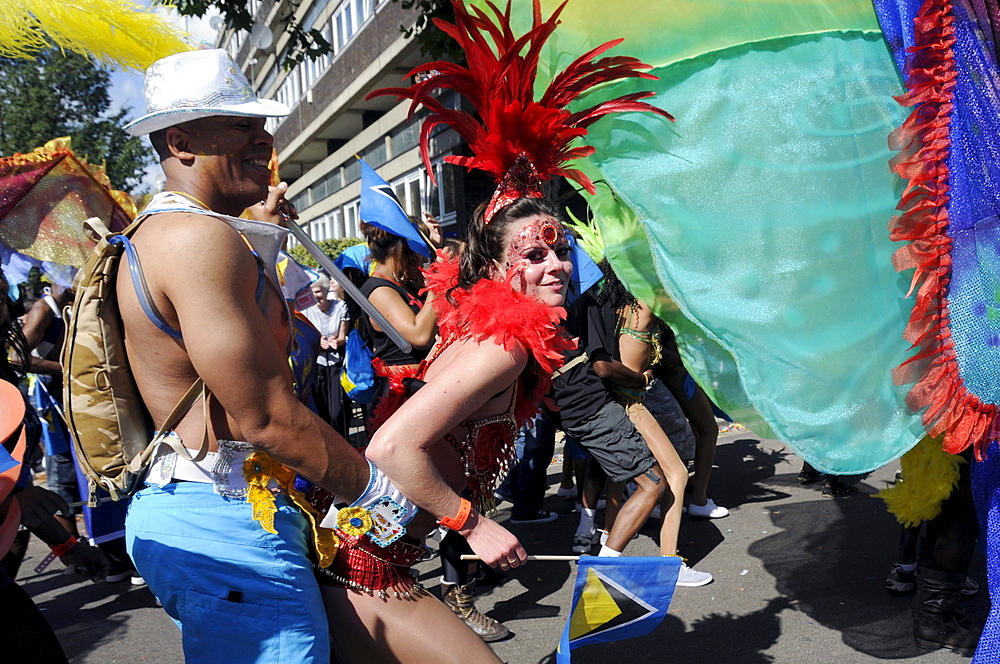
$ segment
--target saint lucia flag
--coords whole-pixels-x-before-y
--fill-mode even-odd
[[[428,258],[432,258],[430,250],[415,225],[405,212],[389,184],[384,180],[370,167],[363,160],[359,159],[361,166],[360,216],[363,221],[392,234],[405,238],[409,247],[414,251]]]
[[[646,635],[658,626],[667,612],[676,583],[681,563],[680,557],[623,557],[617,558],[581,557],[578,564],[571,612],[557,651],[557,664],[571,664],[571,650],[582,645],[614,641]]]

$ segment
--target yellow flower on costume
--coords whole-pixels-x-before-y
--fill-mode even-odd
[[[360,537],[365,534],[371,529],[373,524],[370,514],[364,508],[358,507],[347,507],[339,511],[337,517],[337,527],[346,534],[355,537]]]
[[[281,484],[284,475],[291,473],[288,469],[274,461],[270,456],[262,452],[253,452],[244,462],[244,475],[249,486],[247,501],[253,506],[253,519],[261,524],[262,528],[271,533],[278,534],[274,527],[274,516],[278,510],[273,492],[267,488],[272,477]]]

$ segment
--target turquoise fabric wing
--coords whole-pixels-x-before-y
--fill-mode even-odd
[[[677,116],[676,127],[636,114],[593,126],[590,138],[598,150],[593,166],[640,218],[650,252],[649,266],[685,314],[732,355],[741,384],[752,405],[778,436],[818,468],[845,475],[875,469],[912,447],[923,434],[921,423],[904,405],[906,389],[891,384],[891,370],[908,357],[902,335],[911,305],[903,299],[907,281],[893,270],[887,226],[898,198],[898,181],[889,173],[887,135],[906,115],[892,98],[902,86],[878,33],[836,32],[783,38],[739,46],[657,69],[656,102]]]
[[[777,436],[820,469],[845,475],[875,469],[910,449],[924,433],[918,417],[905,408],[905,389],[891,383],[891,370],[909,357],[902,335],[912,304],[904,299],[909,275],[894,272],[888,229],[902,185],[889,171],[887,136],[907,115],[892,97],[904,91],[869,2],[858,0],[726,0],[646,2],[610,5],[596,0],[573,0],[564,10],[563,21],[547,48],[538,90],[544,89],[552,73],[602,41],[624,36],[627,40],[612,52],[637,56],[654,65],[659,81],[630,81],[612,85],[578,102],[578,108],[635,90],[655,90],[655,103],[677,116],[676,124],[645,114],[617,115],[594,124],[587,139],[598,151],[583,167],[600,186],[592,201],[608,245],[609,258],[628,286],[676,324],[685,357],[698,382],[739,419],[761,418]],[[517,30],[530,23],[530,3],[513,3],[513,21]],[[558,3],[543,0],[543,14],[552,11]]]

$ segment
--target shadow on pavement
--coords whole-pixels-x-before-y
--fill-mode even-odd
[[[928,653],[913,644],[911,610],[912,595],[894,596],[884,589],[885,577],[897,552],[900,527],[887,511],[882,501],[871,497],[876,490],[862,482],[858,494],[845,499],[825,499],[785,505],[771,510],[771,520],[778,532],[752,544],[747,552],[762,561],[765,568],[774,578],[778,592],[817,623],[839,632],[844,643],[855,651],[886,660],[913,658]],[[981,625],[988,610],[989,599],[983,593],[966,602],[973,623]],[[982,556],[976,556],[971,575],[984,580]],[[775,480],[793,482],[794,475]]]
[[[131,586],[128,581],[116,584],[94,583],[63,575],[58,569],[43,575],[19,579],[19,585],[32,596],[48,622],[53,628],[67,656],[71,661],[92,649],[95,643],[105,640],[113,640],[116,633],[127,631],[127,616],[117,614],[126,614],[137,609],[156,607],[155,599],[149,589]],[[67,587],[53,599],[39,602],[38,596],[61,587]]]
[[[722,473],[717,470],[710,485],[709,495],[718,504],[732,509],[742,505],[775,501],[787,498],[789,494],[774,488],[776,467],[785,461],[790,453],[786,450],[769,450],[762,448],[756,439],[737,439],[717,447],[716,466],[739,472],[725,472],[725,482],[719,479]],[[678,543],[680,555],[684,556],[690,565],[695,567],[717,547],[723,543],[728,519],[713,520],[685,518],[682,522]],[[658,525],[649,520],[642,531],[659,543]]]
[[[746,438],[729,441],[718,446],[715,461],[716,466],[727,469],[724,483],[718,479],[722,473],[717,469],[709,486],[709,495],[719,504],[731,508],[752,503],[768,502],[787,498],[790,494],[777,488],[781,483],[775,481],[777,466],[785,462],[792,453],[786,449],[765,449],[757,439]]]
[[[775,598],[758,611],[742,616],[718,613],[708,615],[693,622],[689,629],[685,629],[684,620],[669,615],[656,630],[642,638],[585,646],[573,651],[572,659],[574,664],[604,664],[608,662],[628,662],[632,664],[671,662],[725,662],[729,664],[770,664],[776,660],[765,652],[776,643],[781,632],[780,613],[791,607],[788,598]],[[556,664],[555,652],[541,660],[539,664]]]

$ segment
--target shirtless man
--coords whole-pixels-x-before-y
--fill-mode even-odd
[[[288,361],[289,313],[272,277],[274,252],[287,232],[272,224],[231,219],[253,205],[275,217],[287,185],[268,189],[272,136],[264,129],[265,117],[288,114],[284,105],[258,99],[223,50],[205,50],[173,55],[156,63],[146,72],[147,115],[125,127],[133,135],[149,134],[166,176],[165,192],[154,197],[131,241],[148,287],[149,305],[144,308],[127,268],[118,271],[119,305],[132,372],[154,423],[159,426],[199,376],[209,391],[207,407],[199,399],[170,434],[195,450],[207,431],[211,454],[201,462],[188,461],[163,444],[156,456],[145,485],[132,499],[126,529],[130,555],[166,611],[181,625],[186,662],[329,662],[327,618],[309,557],[310,532],[306,519],[283,491],[266,492],[277,498],[271,533],[248,499],[244,460],[258,450],[322,487],[349,499],[387,487],[378,474],[340,435],[294,398]]]

